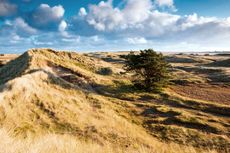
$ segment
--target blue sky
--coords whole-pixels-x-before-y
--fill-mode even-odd
[[[31,48],[52,48],[62,50],[89,51],[105,51],[136,50],[150,48],[161,51],[201,51],[230,50],[229,42],[230,38],[230,0],[107,0],[103,1],[99,0],[77,0],[73,1],[61,0],[0,0],[0,53],[21,53]]]

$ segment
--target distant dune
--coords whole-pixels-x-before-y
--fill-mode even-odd
[[[216,61],[209,64],[208,65],[208,66],[219,67],[230,67],[230,59],[225,59],[227,60]]]

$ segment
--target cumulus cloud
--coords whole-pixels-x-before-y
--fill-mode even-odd
[[[94,28],[100,31],[109,30],[113,29],[113,28],[121,22],[122,18],[121,14],[118,8],[113,8],[112,3],[111,1],[106,2],[102,1],[97,5],[90,5],[89,8],[89,12],[87,16],[86,17],[87,22],[91,25],[95,27]]]
[[[130,24],[132,25],[143,22],[145,20],[148,18],[151,11],[153,7],[152,1],[150,0],[128,0],[126,5],[124,9],[122,11],[123,17],[123,21],[124,23],[129,25]]]
[[[24,20],[25,19],[23,19],[19,17],[15,19],[14,24],[13,24],[18,33],[22,34],[20,35],[25,35],[25,34],[29,35],[36,34],[37,30],[34,28],[29,26]]]
[[[15,12],[16,14],[17,8],[18,7],[14,4],[9,3],[7,0],[1,0],[0,3],[0,17],[3,17],[13,15]]]
[[[84,18],[80,21],[76,22],[76,24],[80,24],[84,23],[89,25],[98,31],[107,33],[117,31],[117,33],[120,31],[124,31],[125,33],[134,34],[134,33],[138,35],[141,34],[145,34],[154,36],[166,32],[174,26],[180,17],[179,15],[175,15],[158,11],[158,10],[154,9],[154,5],[151,0],[127,0],[123,8],[122,9],[113,6],[112,1],[108,1],[106,2],[102,1],[97,5],[90,5],[88,12],[84,14]],[[83,17],[81,14],[82,10],[79,11],[79,16]]]
[[[87,14],[86,13],[82,19],[82,14],[79,18],[75,18],[75,23],[73,24],[77,26],[82,25],[81,27],[88,27],[87,29],[92,32],[93,31],[92,35],[95,35],[96,32],[92,29],[94,29],[100,33],[124,36],[145,37],[154,37],[172,30],[175,30],[177,27],[177,23],[180,17],[179,15],[175,15],[167,13],[157,11],[154,7],[154,5],[151,0],[141,0],[143,1],[135,0],[127,0],[123,8],[122,9],[117,7],[113,6],[112,1],[108,1],[106,2],[102,1],[97,5],[90,5]]]
[[[208,23],[217,22],[221,22],[217,20],[219,19],[215,17],[208,17],[198,16],[195,12],[194,14],[186,16],[185,17],[185,18],[182,24],[181,25],[182,30],[184,30],[191,27],[201,25]],[[226,21],[220,21],[224,23]]]
[[[80,8],[77,14],[69,20],[64,18],[64,8],[60,5],[54,6],[50,6],[46,4],[42,4],[37,8],[29,13],[32,15],[27,15],[13,19],[5,20],[0,29],[0,35],[8,37],[4,41],[8,41],[15,44],[21,42],[26,42],[28,46],[43,47],[50,47],[61,48],[66,47],[66,49],[71,48],[75,50],[81,48],[81,50],[94,50],[99,49],[103,50],[120,49],[140,49],[152,47],[163,50],[176,50],[176,48],[183,50],[184,49],[192,49],[229,48],[228,41],[230,38],[230,18],[222,18],[201,16],[195,13],[188,15],[178,15],[175,13],[170,13],[159,7],[166,7],[173,8],[174,4],[172,0],[126,0],[120,5],[114,6],[111,0],[106,1],[102,1],[97,4],[93,4],[86,8]]]
[[[157,37],[170,36],[170,34],[178,33],[179,34],[183,32],[192,28],[196,27],[205,31],[205,26],[212,25],[216,24],[216,29],[218,26],[220,30],[223,25],[227,26],[230,19],[220,19],[213,17],[203,17],[196,14],[185,16],[178,15],[165,12],[161,12],[157,10],[151,0],[141,0],[143,1],[135,0],[127,0],[123,8],[119,8],[113,5],[111,0],[106,2],[102,1],[97,5],[90,5],[88,12],[84,14],[84,18],[75,23],[78,24],[89,24],[86,26],[90,26],[101,33],[107,34],[110,33],[116,35],[140,37],[146,37],[153,38]],[[162,1],[159,0],[159,5],[166,5],[171,6],[173,5],[173,1],[164,0]],[[82,13],[82,10],[78,11]]]
[[[86,9],[83,7],[81,7],[78,14],[79,16],[83,16],[82,17],[87,15]]]
[[[94,26],[94,28],[100,31],[110,30],[114,30],[116,28],[120,28],[124,29],[130,26],[133,26],[137,24],[142,22],[148,18],[150,10],[151,10],[153,6],[151,0],[141,0],[143,1],[135,0],[128,0],[127,3],[123,9],[120,9],[116,7],[113,7],[112,2],[111,0],[106,2],[102,1],[97,5],[90,5],[88,14],[86,16],[86,20],[88,24]]]
[[[80,9],[78,16],[75,16],[72,26],[77,28],[72,31],[83,36],[87,32],[87,36],[94,35],[104,35],[107,39],[124,40],[130,44],[149,44],[152,42],[167,42],[172,43],[184,42],[184,44],[198,44],[210,44],[217,41],[220,44],[226,44],[226,40],[230,39],[230,18],[207,17],[201,16],[195,13],[190,15],[181,16],[174,13],[164,12],[164,10],[159,11],[157,6],[155,8],[156,2],[161,7],[174,7],[174,4],[172,0],[157,0],[153,2],[150,0],[127,0],[122,7],[114,6],[111,0],[107,1],[102,1],[96,5],[90,5],[87,12],[85,9]]]
[[[67,26],[66,20],[65,22],[63,19],[59,25],[59,31],[62,32],[66,30]]]
[[[64,10],[63,6],[59,5],[51,7],[47,4],[41,4],[38,8],[31,12],[31,15],[29,15],[28,22],[34,27],[42,29],[49,29],[49,30],[55,27],[55,28],[58,27],[63,18],[65,10]]]
[[[59,25],[58,29],[62,36],[65,37],[69,37],[69,35],[67,31],[66,30],[68,26],[67,22],[64,20],[62,20]]]
[[[168,7],[174,7],[174,1],[172,0],[158,0],[154,1],[157,2],[155,3],[161,7],[167,6]]]
[[[28,25],[28,23],[26,23],[24,19],[20,17],[18,17],[13,20],[14,21],[7,20],[4,22],[0,30],[0,36],[2,37],[9,36],[13,35],[13,36],[26,37],[36,34],[37,34],[38,30]],[[13,37],[15,38],[17,37]]]

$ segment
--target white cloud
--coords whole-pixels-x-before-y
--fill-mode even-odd
[[[157,2],[155,3],[161,7],[167,6],[168,7],[174,7],[174,1],[172,0],[158,0],[154,1]]]
[[[209,26],[210,29],[221,30],[222,27],[230,25],[230,19],[220,19],[213,17],[207,17],[199,16],[195,13],[191,15],[186,16],[182,16],[164,12],[160,12],[154,8],[154,5],[151,0],[127,0],[127,2],[122,9],[113,6],[111,1],[106,2],[102,1],[97,5],[90,5],[88,13],[85,15],[84,19],[89,25],[93,27],[101,33],[111,33],[111,35],[118,35],[126,37],[131,37],[129,36],[138,37],[145,37],[154,38],[158,37],[164,39],[168,36],[168,37],[174,35],[176,32],[178,36],[185,33],[190,33],[191,28],[196,28],[197,33],[193,34],[191,31],[191,36],[199,35],[199,30],[206,31],[209,33],[204,27]],[[172,6],[174,1],[168,1],[156,1],[161,5],[165,5]]]
[[[59,5],[52,7],[51,7],[47,4],[42,4],[32,13],[31,18],[31,24],[37,27],[45,27],[52,24],[61,22],[64,15],[65,10],[64,10],[63,6]]]
[[[109,29],[107,30],[112,30],[115,26],[119,25],[122,20],[122,15],[119,9],[115,8],[113,8],[111,1],[106,2],[102,1],[97,5],[90,5],[89,8],[89,12],[86,18],[87,22],[91,25],[95,27],[97,30],[102,31]]]
[[[65,31],[68,25],[67,25],[66,21],[62,20],[60,24],[59,25],[59,31],[61,32]]]
[[[79,36],[75,36],[71,38],[63,38],[62,41],[66,43],[79,43],[81,39],[81,37]]]
[[[113,6],[110,0],[106,2],[102,1],[97,5],[90,5],[88,13],[85,18],[89,25],[93,26],[96,30],[105,32],[110,31],[128,30],[129,33],[132,28],[135,32],[137,30],[143,32],[147,31],[151,33],[160,33],[164,32],[164,28],[173,24],[175,24],[180,17],[180,16],[167,13],[163,13],[158,11],[154,9],[154,5],[151,0],[127,0],[127,2],[123,8],[123,9],[118,8]]]
[[[109,30],[113,30],[117,28],[125,29],[130,26],[135,26],[147,19],[149,17],[151,10],[153,6],[151,0],[128,0],[127,3],[123,9],[119,9],[119,8],[113,6],[111,1],[107,1],[107,2],[102,1],[97,5],[90,5],[88,14],[86,15],[86,19],[89,24],[95,27],[96,30],[102,31]]]
[[[154,11],[152,11],[148,19],[141,23],[144,28],[139,33],[140,35],[144,34],[145,36],[152,37],[156,37],[161,35],[165,35],[166,34],[177,30],[178,26],[178,22],[181,18],[181,16],[177,15],[175,15],[167,13],[160,12],[156,10]]]
[[[81,7],[79,11],[78,15],[83,17],[87,15],[87,13],[84,7]]]
[[[185,19],[181,25],[181,28],[184,30],[191,27],[199,25],[202,25],[207,23],[216,22],[218,21],[219,22],[217,18],[215,17],[208,17],[198,16],[195,12],[194,14],[186,16],[185,15]]]
[[[28,25],[22,18],[19,17],[15,19],[13,25],[16,31],[21,34],[23,35],[30,34],[28,35],[36,34],[37,30],[34,28]]]
[[[18,35],[17,34],[13,35],[13,38],[12,39],[16,41],[18,41],[22,38]]]
[[[4,38],[9,37],[14,41],[18,41],[22,39],[21,38],[29,37],[38,33],[38,30],[28,25],[25,21],[25,20],[20,17],[19,17],[11,21],[7,20],[5,21],[0,29],[0,37]]]
[[[66,30],[68,26],[68,25],[65,20],[62,20],[59,25],[58,30],[59,28],[59,31],[63,37],[69,37],[69,35],[67,31]]]
[[[11,20],[5,20],[4,24],[8,26],[12,26],[12,24]]]
[[[127,38],[127,42],[130,44],[135,44],[133,45],[140,44],[147,44],[148,41],[144,38],[142,37],[135,37],[133,38]]]
[[[18,35],[13,33],[10,40],[10,43],[15,44],[19,43],[22,38]]]
[[[151,0],[128,0],[126,5],[124,9],[123,11],[122,9],[123,18],[124,22],[128,24],[134,24],[142,22],[148,18],[152,8],[153,8],[153,4],[152,4]]]
[[[87,14],[75,23],[83,27],[87,27],[88,31],[93,31],[91,35],[103,35],[110,39],[116,40],[121,38],[130,44],[145,44],[145,45],[149,44],[153,41],[157,43],[158,42],[169,42],[169,44],[184,42],[187,44],[194,44],[190,46],[203,46],[200,44],[207,45],[217,42],[220,44],[226,44],[230,37],[230,18],[226,18],[208,17],[200,16],[196,13],[189,15],[183,16],[170,13],[158,10],[158,7],[155,7],[156,1],[153,4],[151,0],[127,0],[122,7],[118,7],[112,5],[114,4],[110,1],[102,1],[97,5],[90,5]],[[158,5],[163,7],[165,6],[169,7],[173,7],[173,1],[158,1]],[[92,30],[94,28],[96,32]]]
[[[52,7],[51,7],[47,4],[41,4],[38,9],[37,11],[41,13],[40,16],[41,14],[48,15],[47,17],[51,19],[58,19],[63,17],[65,11],[63,7],[60,5]]]

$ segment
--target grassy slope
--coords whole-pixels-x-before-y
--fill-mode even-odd
[[[155,145],[162,145],[148,134],[147,134],[143,128],[131,123],[114,110],[118,106],[92,91],[88,90],[83,84],[97,84],[100,82],[108,81],[108,79],[104,80],[94,72],[88,64],[87,70],[84,62],[90,63],[91,60],[87,58],[83,62],[76,60],[84,58],[76,54],[58,53],[47,50],[41,51],[31,51],[23,55],[2,68],[1,78],[2,82],[0,100],[1,98],[1,119],[0,121],[2,128],[6,129],[11,136],[15,137],[31,139],[35,136],[41,136],[41,139],[49,139],[49,136],[43,136],[52,133],[59,135],[68,135],[65,137],[71,137],[72,144],[84,143],[85,146],[95,146],[98,151],[97,147],[101,149],[110,149],[113,153],[113,149],[128,150],[144,150],[147,152],[152,152]],[[84,83],[78,84],[71,83],[72,80],[65,80],[65,76],[58,76],[64,73],[75,76],[74,80],[79,79]],[[32,149],[26,148],[28,141],[23,144],[19,144],[19,151],[15,148],[19,153],[21,149]],[[5,69],[9,70],[7,74],[2,73]],[[7,75],[14,72],[19,72],[11,76]],[[32,145],[39,145],[41,140]],[[35,148],[37,149],[45,151],[45,148]],[[2,133],[7,138],[8,134]],[[90,152],[95,152],[94,147]],[[6,144],[5,149],[9,149]],[[9,139],[9,141],[18,141]],[[49,152],[55,152],[53,149]],[[8,141],[3,139],[3,142]],[[65,140],[59,140],[63,142]],[[72,148],[66,148],[68,150]]]
[[[175,144],[174,142],[204,148],[209,152],[208,148],[226,151],[229,149],[229,119],[227,118],[229,110],[229,106],[216,105],[204,102],[196,101],[191,101],[175,96],[169,96],[167,93],[159,95],[133,91],[130,87],[130,83],[127,76],[118,74],[120,68],[94,58],[91,58],[73,53],[57,52],[50,50],[32,50],[6,65],[0,69],[0,81],[1,85],[0,106],[1,144],[4,152],[39,152],[84,152],[131,152],[200,152],[201,150]],[[111,76],[103,76],[96,73],[101,67],[111,67],[115,73]],[[155,138],[172,143],[173,144],[165,144]],[[11,149],[11,144],[17,144]],[[96,67],[93,63],[97,63]]]
[[[134,119],[140,118],[138,123],[147,129],[154,136],[164,141],[173,142],[177,142],[181,144],[189,144],[197,147],[206,148],[214,148],[220,151],[229,152],[230,146],[229,133],[230,121],[229,117],[230,107],[226,105],[218,104],[219,103],[191,99],[178,95],[171,89],[167,89],[164,93],[158,94],[151,94],[140,91],[131,90],[129,79],[126,74],[123,77],[119,75],[118,79],[114,81],[116,85],[109,85],[98,89],[99,92],[109,97],[114,97],[114,101],[117,101],[117,98],[121,100],[120,104],[126,106],[128,111],[132,110],[132,116],[135,116]],[[187,73],[191,75],[186,82],[197,83],[205,83],[206,79],[201,75],[185,72],[181,74],[186,77]],[[112,57],[109,62],[119,61],[121,60],[116,54],[104,54],[99,58],[107,59]],[[175,70],[174,75],[178,76],[178,70]],[[179,78],[175,77],[178,81],[182,81],[179,74]],[[197,81],[198,78],[203,81]],[[198,62],[198,66],[202,63]],[[130,106],[131,102],[134,106]]]

